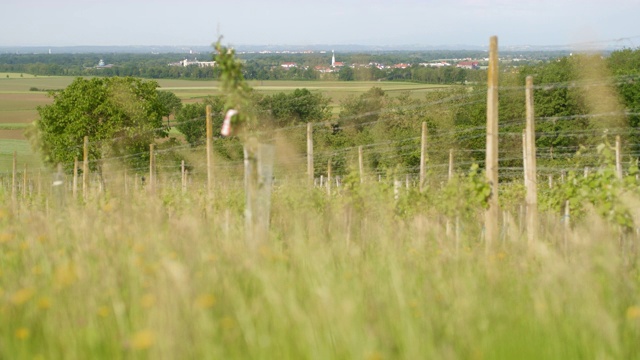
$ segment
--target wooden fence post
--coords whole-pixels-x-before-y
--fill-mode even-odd
[[[421,138],[421,146],[420,169],[420,184],[419,188],[421,193],[424,189],[426,178],[426,161],[427,153],[426,155],[427,147],[427,123],[422,121]]]
[[[452,177],[453,179],[453,174],[454,160],[453,149],[450,149],[449,152],[449,158],[448,177],[448,181],[451,181]]]
[[[524,130],[523,128],[522,137],[522,143],[523,161],[523,165],[524,183],[526,189],[527,183],[527,175],[528,177],[527,168],[527,150],[526,131],[527,131],[526,126]]]
[[[148,182],[149,186],[149,191],[152,195],[155,191],[155,159],[154,148],[154,144],[150,144],[149,147],[150,154],[149,165],[149,178]]]
[[[314,181],[314,170],[313,147],[313,128],[312,123],[308,122],[307,125],[307,169],[308,185],[312,185]]]
[[[89,171],[88,160],[88,152],[89,140],[88,136],[84,136],[83,155],[83,170],[82,185],[82,189],[83,199],[86,201],[88,194],[88,175]]]
[[[213,134],[212,125],[212,106],[207,104],[206,109],[206,150],[207,172],[207,194],[209,198],[211,198],[213,185],[212,162],[212,132]]]
[[[360,179],[360,183],[363,183],[364,181],[364,173],[363,154],[363,150],[362,146],[358,146],[358,162]]]
[[[182,193],[186,193],[187,188],[186,183],[186,182],[185,161],[183,159],[181,162],[181,185]]]
[[[23,199],[26,199],[28,187],[28,175],[27,177],[28,170],[28,166],[25,162],[24,166],[23,181],[23,188],[22,195]]]
[[[622,171],[621,158],[621,140],[619,135],[616,136],[615,150],[616,170],[616,174],[617,178],[621,180],[623,175]]]
[[[74,200],[72,201],[77,201],[77,186],[78,164],[78,160],[76,156],[74,159],[74,165],[73,172],[72,177],[73,175],[72,186],[72,196]]]
[[[527,76],[525,93],[526,101],[526,122],[525,133],[526,153],[525,169],[526,173],[525,180],[526,189],[527,221],[527,228],[528,242],[531,243],[537,238],[538,215],[537,202],[537,170],[536,157],[535,134],[535,117],[533,91],[533,80],[532,76]]]
[[[13,152],[12,169],[12,189],[11,194],[12,200],[14,203],[17,199],[17,152],[15,151]]]
[[[326,183],[327,187],[327,194],[330,195],[331,195],[331,175],[332,169],[331,158],[328,159],[327,168],[327,179]]]
[[[498,199],[498,95],[498,40],[495,35],[490,38],[488,81],[487,98],[486,157],[485,166],[487,179],[491,188],[491,192],[488,200],[489,206],[485,213],[485,243],[487,252],[492,248],[494,240],[498,239],[499,233],[498,217],[499,219]]]

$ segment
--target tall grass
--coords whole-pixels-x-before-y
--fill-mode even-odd
[[[594,217],[565,232],[556,216],[543,217],[538,243],[528,247],[522,230],[513,221],[494,252],[485,253],[479,217],[461,221],[456,231],[446,232],[442,216],[419,201],[410,212],[399,211],[403,198],[396,202],[392,189],[380,184],[359,184],[328,197],[324,189],[311,189],[291,183],[274,188],[270,235],[255,250],[245,244],[242,188],[220,185],[212,201],[207,200],[201,184],[185,194],[167,187],[154,197],[131,186],[125,196],[119,183],[81,203],[66,195],[34,196],[13,205],[5,189],[0,215],[0,358],[13,359],[221,358],[296,359],[485,358],[536,359],[640,358],[640,273],[638,269],[638,239]],[[415,192],[404,192],[401,197],[418,196]]]

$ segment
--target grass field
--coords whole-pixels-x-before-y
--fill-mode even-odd
[[[100,195],[95,184],[86,204],[72,199],[67,187],[52,189],[46,176],[41,194],[35,179],[29,194],[12,205],[9,192],[0,193],[0,317],[0,358],[23,359],[206,358],[245,359],[634,359],[640,354],[640,278],[638,268],[638,237],[624,233],[596,218],[565,231],[554,215],[543,216],[537,244],[527,247],[524,232],[512,222],[489,253],[482,242],[481,208],[473,218],[461,221],[457,231],[448,233],[442,216],[425,202],[417,203],[410,216],[398,216],[398,208],[417,193],[404,190],[397,201],[388,186],[367,183],[327,196],[325,189],[311,189],[290,182],[273,190],[271,228],[266,241],[256,244],[244,240],[242,189],[235,185],[239,179],[217,177],[213,202],[205,196],[202,179],[194,179],[185,195],[169,181],[160,182],[161,192],[152,197],[130,179],[125,194],[121,172],[107,175],[108,191]]]

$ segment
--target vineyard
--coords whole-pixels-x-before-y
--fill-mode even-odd
[[[223,114],[213,113],[182,120],[207,130],[201,141],[185,143],[171,136],[135,153],[117,154],[104,150],[102,158],[92,158],[97,149],[109,149],[122,138],[92,139],[63,148],[69,160],[54,167],[29,167],[13,158],[12,171],[2,174],[0,194],[0,358],[318,358],[380,359],[393,358],[637,358],[640,351],[640,189],[636,119],[640,109],[622,105],[614,89],[636,86],[637,76],[598,73],[568,81],[547,81],[538,74],[526,74],[528,83],[497,84],[498,72],[489,71],[487,84],[463,89],[432,90],[424,102],[403,94],[388,99],[374,89],[361,98],[349,97],[343,108],[364,99],[384,101],[387,106],[356,113],[343,112],[338,120],[291,123],[283,126],[247,125],[248,136],[218,137]],[[582,106],[580,113],[563,113],[552,100],[558,94]]]

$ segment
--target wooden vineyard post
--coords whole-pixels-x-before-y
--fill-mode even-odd
[[[364,173],[363,154],[363,150],[362,146],[358,146],[358,163],[360,179],[360,183],[363,183],[364,181]]]
[[[88,160],[88,146],[89,140],[88,136],[84,136],[83,155],[83,169],[82,186],[82,190],[83,198],[86,202],[87,199],[88,193],[88,175],[89,171]]]
[[[212,132],[213,134],[212,125],[212,106],[207,104],[206,109],[206,150],[207,172],[207,194],[209,198],[211,198],[213,186],[212,161]]]
[[[450,149],[449,152],[449,158],[448,177],[448,181],[451,181],[453,177],[454,159],[453,149]]]
[[[73,172],[72,177],[73,175],[72,186],[72,197],[76,202],[77,200],[77,186],[78,164],[78,160],[76,156],[74,159],[74,165]]]
[[[526,151],[525,172],[526,200],[527,210],[526,208],[527,221],[526,226],[527,230],[528,242],[531,243],[537,238],[538,215],[537,202],[537,169],[536,158],[535,135],[535,115],[533,97],[533,80],[532,76],[526,76],[526,83],[525,93],[526,101],[526,118],[525,137]]]
[[[427,153],[426,155],[427,147],[427,123],[422,121],[421,136],[421,145],[420,168],[420,176],[419,180],[420,182],[419,189],[421,193],[424,189],[426,178],[426,159]]]
[[[307,170],[308,184],[313,186],[314,178],[314,170],[313,147],[313,128],[312,123],[307,123]]]
[[[12,189],[11,194],[12,200],[14,204],[17,199],[17,152],[15,151],[13,152],[12,169]]]
[[[328,159],[327,168],[327,178],[326,182],[327,186],[327,195],[331,195],[331,179],[332,173],[331,162],[331,158]]]
[[[26,199],[27,191],[27,175],[28,167],[26,163],[24,165],[23,181],[22,188],[22,198],[23,200]]]
[[[186,183],[186,177],[185,166],[185,162],[183,159],[181,162],[181,187],[182,193],[186,193],[186,188],[187,190]]]
[[[623,174],[622,175],[621,155],[621,140],[619,135],[616,136],[615,149],[616,173],[617,178],[621,181]]]
[[[498,40],[496,36],[490,38],[489,60],[488,77],[487,102],[486,152],[486,174],[491,190],[488,201],[488,207],[485,213],[485,242],[486,250],[489,251],[493,246],[493,242],[498,238],[499,234],[498,217],[499,219],[498,196],[498,91]]]
[[[152,195],[155,191],[155,163],[154,148],[154,144],[150,144],[149,147],[150,154],[149,165],[149,181],[148,179],[149,187],[149,191]]]
[[[271,193],[273,174],[273,166],[275,155],[275,149],[274,145],[259,144],[256,138],[253,137],[248,139],[244,146],[245,184],[246,201],[245,210],[245,237],[247,245],[254,251],[258,249],[259,245],[268,239],[270,217]]]
[[[524,183],[526,189],[527,183],[527,174],[528,176],[527,169],[527,150],[526,131],[526,126],[524,130],[523,128],[522,138],[522,142],[523,160],[523,167]]]

